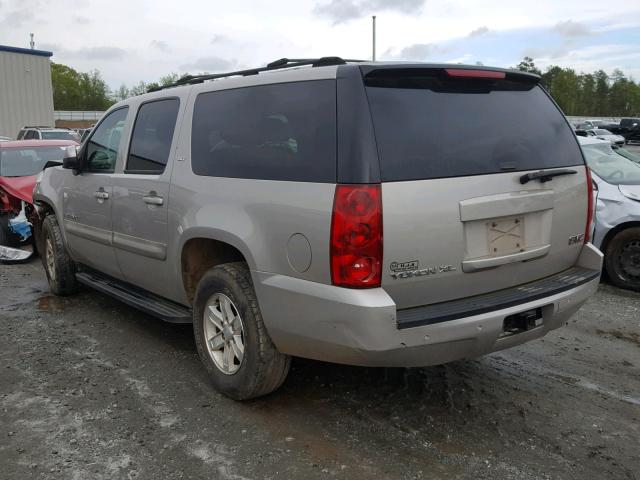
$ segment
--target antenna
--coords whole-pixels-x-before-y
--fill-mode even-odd
[[[33,49],[35,48],[34,33],[30,33],[30,48]]]
[[[376,61],[376,17],[374,14],[372,17],[372,61]]]

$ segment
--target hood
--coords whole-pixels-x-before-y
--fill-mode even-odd
[[[0,188],[4,189],[9,194],[19,199],[29,203],[33,203],[32,193],[36,182],[36,176],[10,177],[4,177],[0,176]]]

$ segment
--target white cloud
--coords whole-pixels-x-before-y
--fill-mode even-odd
[[[568,21],[563,21],[556,24],[553,29],[556,32],[566,37],[578,37],[591,35],[591,30],[585,25],[581,23],[575,22],[571,20],[566,20]]]
[[[471,31],[468,36],[471,37],[476,37],[485,35],[489,33],[490,31],[487,26],[482,26]]]
[[[622,1],[613,7],[599,0],[538,0],[534,8],[527,4],[510,0],[483,2],[468,0],[291,0],[238,0],[234,2],[212,2],[208,0],[183,0],[177,9],[174,1],[156,0],[152,9],[146,0],[110,0],[108,8],[94,0],[0,0],[0,43],[28,48],[30,31],[35,33],[36,47],[53,46],[54,61],[64,63],[80,71],[99,69],[110,86],[137,84],[141,80],[154,81],[170,72],[225,70],[243,66],[259,66],[278,58],[335,55],[352,58],[369,58],[371,53],[371,15],[377,15],[377,49],[390,59],[420,60],[458,58],[474,50],[465,46],[486,42],[508,32],[538,29],[547,35],[543,38],[519,39],[518,52],[538,47],[537,65],[542,60],[567,66],[586,67],[586,60],[571,55],[584,40],[606,44],[617,43],[608,38],[614,29],[639,27],[640,2]],[[614,63],[630,74],[640,62],[633,58],[621,57]],[[610,54],[602,52],[588,61],[604,66],[613,65]],[[521,58],[505,60],[514,66]],[[488,58],[476,58],[487,64],[494,63]],[[500,56],[497,51],[486,56]]]

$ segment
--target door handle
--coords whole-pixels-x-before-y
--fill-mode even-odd
[[[109,198],[109,193],[104,191],[103,189],[99,189],[98,191],[94,192],[94,197],[100,200],[105,200]]]
[[[154,194],[148,194],[150,195],[143,196],[143,200],[146,204],[155,205],[163,205],[164,200],[163,199],[163,198]]]

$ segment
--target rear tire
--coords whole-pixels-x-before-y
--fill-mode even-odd
[[[624,230],[616,234],[612,240],[608,244],[605,254],[605,264],[607,275],[611,282],[615,285],[622,288],[638,291],[640,291],[640,227],[632,227]]]
[[[241,261],[217,266],[207,271],[199,282],[194,303],[193,316],[194,334],[199,355],[216,389],[222,393],[236,400],[245,400],[269,394],[281,386],[287,376],[290,366],[290,357],[279,352],[274,345],[265,328],[247,265]]]
[[[75,275],[76,268],[75,264],[69,255],[63,242],[62,234],[55,215],[52,214],[45,217],[42,225],[43,251],[40,253],[49,284],[51,292],[56,295],[63,296],[75,293],[78,289],[78,284]]]

